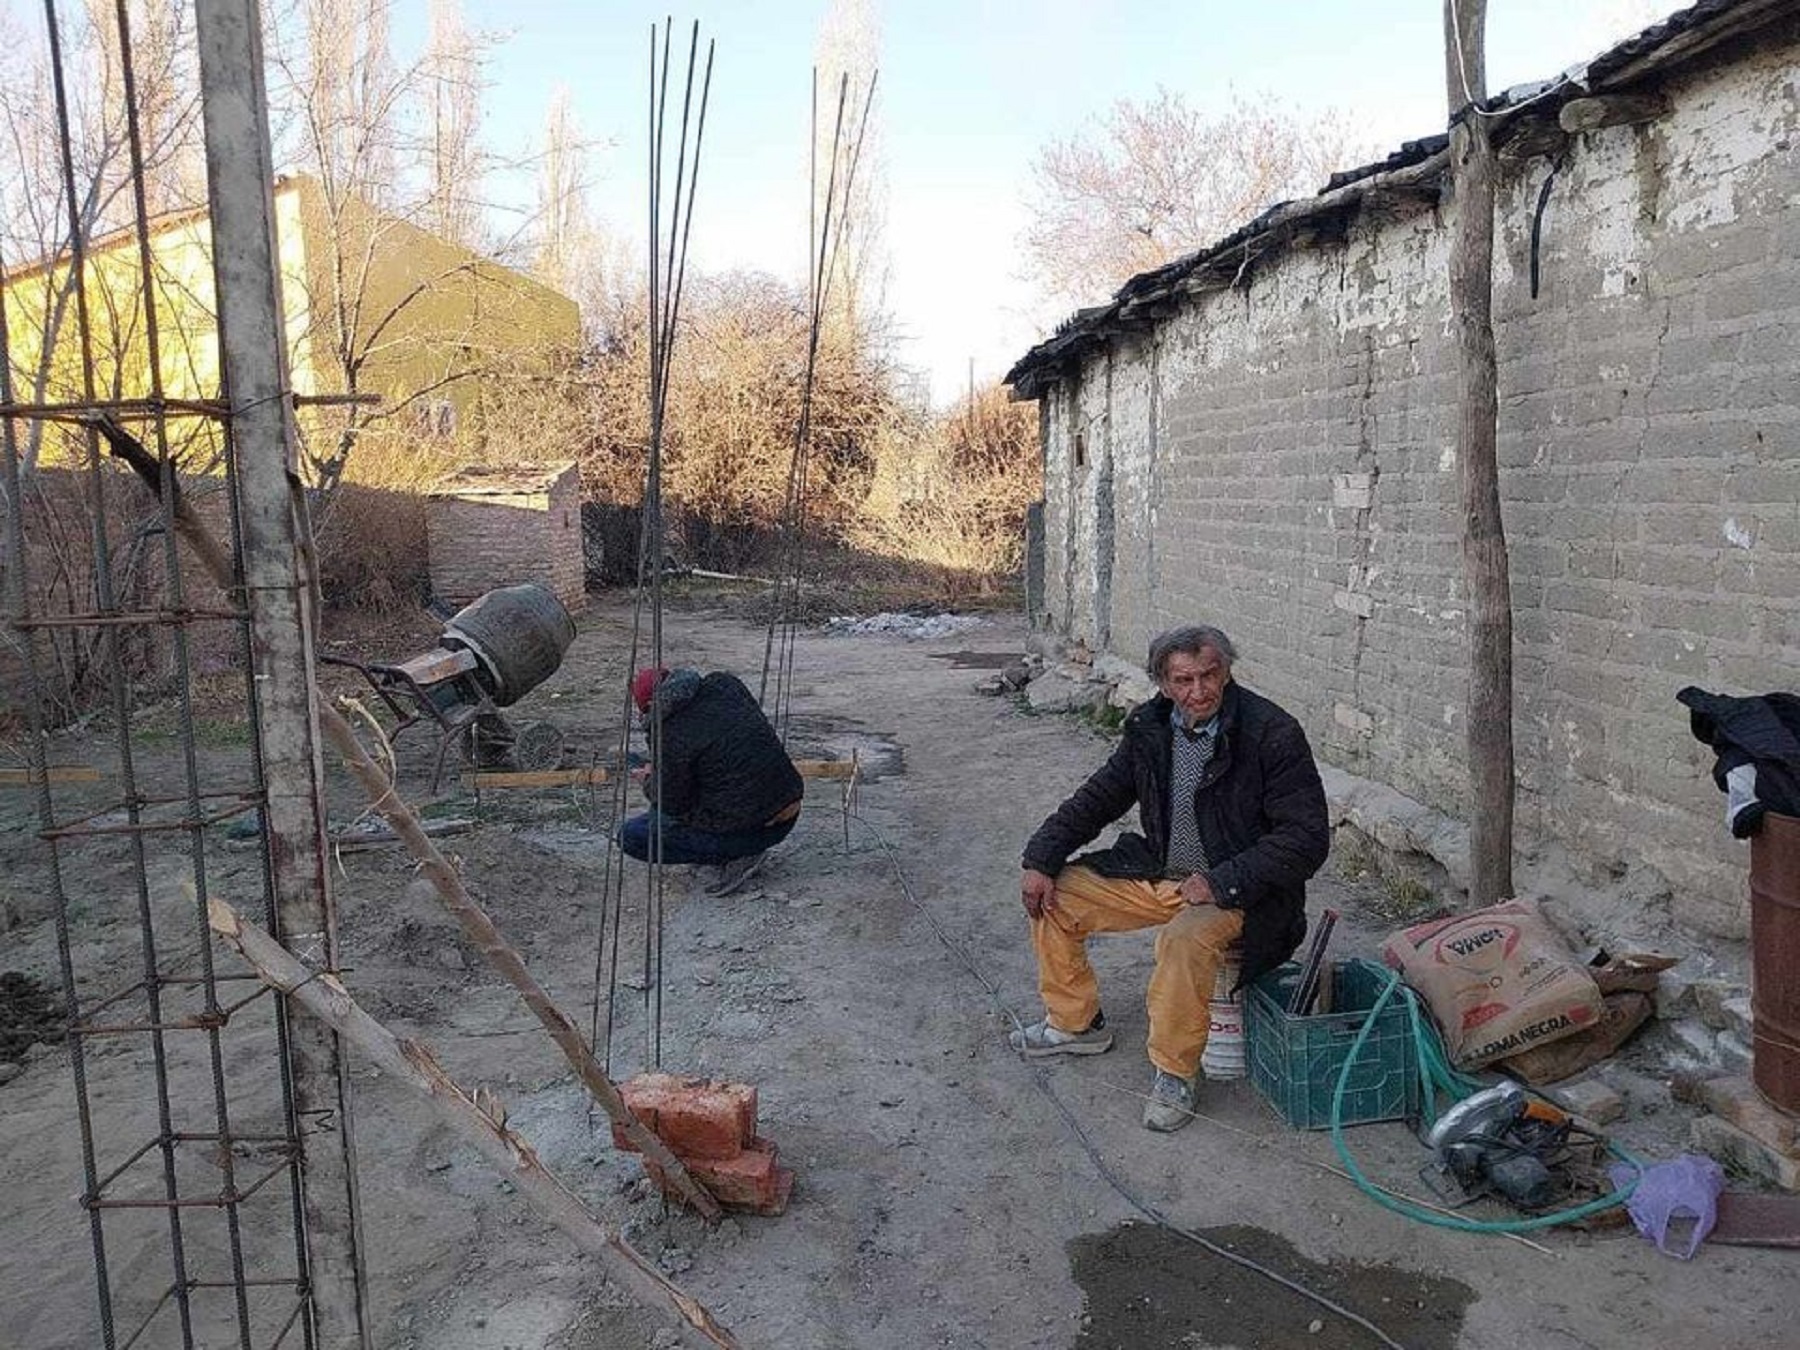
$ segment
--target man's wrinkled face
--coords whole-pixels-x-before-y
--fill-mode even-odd
[[[1205,722],[1217,713],[1221,705],[1225,688],[1230,680],[1230,667],[1215,649],[1206,646],[1198,655],[1181,652],[1172,653],[1166,661],[1160,685],[1163,693],[1176,704],[1190,727]]]

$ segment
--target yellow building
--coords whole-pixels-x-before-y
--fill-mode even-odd
[[[575,302],[533,279],[351,197],[334,205],[310,175],[279,177],[275,194],[292,388],[299,395],[378,394],[382,403],[355,415],[373,433],[398,433],[420,446],[452,436],[476,406],[485,380],[543,370],[580,340]],[[204,209],[165,216],[151,222],[150,258],[163,392],[171,400],[218,398],[219,371],[209,219]],[[8,272],[4,285],[15,401],[56,403],[85,401],[82,350],[68,265],[38,262]],[[151,392],[139,244],[133,230],[97,238],[90,246],[86,290],[95,397],[139,399]],[[329,458],[349,413],[324,407],[302,414],[302,431],[314,462]],[[185,465],[201,471],[212,439],[200,422],[172,424]],[[46,442],[42,463],[68,453]],[[360,477],[353,453],[347,476]]]

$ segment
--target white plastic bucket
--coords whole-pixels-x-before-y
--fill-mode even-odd
[[[1209,1006],[1209,1035],[1203,1052],[1201,1066],[1205,1079],[1217,1081],[1239,1079],[1246,1076],[1246,1044],[1244,1030],[1242,995],[1232,993],[1240,975],[1240,964],[1234,952],[1219,968]]]

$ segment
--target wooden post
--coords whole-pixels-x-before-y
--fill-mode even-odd
[[[398,1038],[360,1007],[334,975],[313,972],[264,931],[240,917],[225,901],[214,896],[209,903],[209,922],[214,931],[249,961],[266,983],[302,1006],[317,1023],[331,1028],[369,1057],[379,1068],[424,1097],[458,1136],[486,1155],[546,1217],[566,1233],[580,1251],[604,1261],[610,1274],[648,1303],[673,1311],[685,1333],[720,1347],[734,1347],[739,1343],[699,1302],[674,1285],[617,1234],[607,1229],[542,1163],[528,1142],[507,1126],[504,1108],[484,1092],[466,1093],[451,1079],[426,1045]]]
[[[281,292],[258,0],[198,0],[195,11],[221,367],[230,413],[229,429],[244,559],[243,597],[251,616],[256,726],[265,798],[265,859],[281,937],[316,973],[335,970],[339,960],[327,856],[312,656],[315,617],[311,611],[310,541],[289,488],[294,465],[286,321]],[[310,1325],[307,1343],[323,1350],[369,1350],[350,1085],[334,1031],[321,1021],[296,1018],[287,1029],[293,1105],[301,1129],[305,1271]]]
[[[1450,305],[1459,354],[1460,406],[1457,441],[1462,519],[1462,550],[1469,617],[1469,677],[1466,707],[1471,839],[1471,903],[1479,908],[1511,896],[1514,783],[1511,597],[1497,470],[1497,361],[1491,317],[1495,160],[1482,112],[1486,97],[1484,40],[1486,0],[1445,0],[1447,99],[1451,110],[1450,165],[1454,196],[1454,221],[1449,268]]]

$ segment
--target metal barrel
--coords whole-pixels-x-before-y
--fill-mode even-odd
[[[479,660],[481,677],[496,705],[507,706],[518,701],[557,670],[576,633],[575,624],[564,606],[549,589],[529,582],[487,592],[459,612],[445,625],[445,639],[468,647]]]
[[[1753,977],[1753,1083],[1772,1104],[1788,1112],[1800,1112],[1800,818],[1768,813],[1752,838],[1750,876]]]

